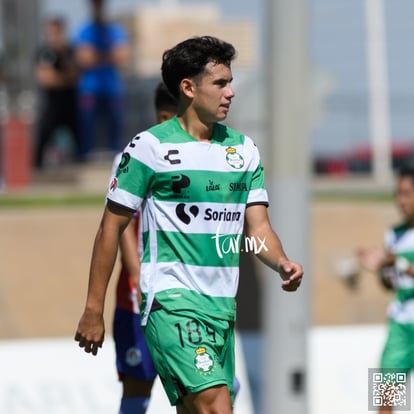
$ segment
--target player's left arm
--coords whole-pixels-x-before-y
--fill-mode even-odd
[[[281,286],[284,291],[296,291],[300,284],[303,276],[303,270],[301,265],[289,259],[283,249],[282,244],[278,236],[272,228],[269,219],[266,206],[257,204],[259,205],[252,205],[247,207],[245,217],[245,228],[246,236],[250,238],[254,238],[259,242],[262,247],[260,251],[257,255],[262,262],[279,273],[283,281]]]

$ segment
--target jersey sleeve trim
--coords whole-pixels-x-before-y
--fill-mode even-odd
[[[269,207],[269,202],[265,201],[259,201],[255,202],[251,202],[246,204],[246,208],[257,205],[264,205],[265,207]]]
[[[114,201],[108,198],[107,199],[107,204],[110,205],[116,206],[129,211],[133,213],[137,212],[136,211],[136,209],[131,208],[124,205],[120,203]]]

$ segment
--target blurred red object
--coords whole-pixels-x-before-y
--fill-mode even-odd
[[[18,116],[9,116],[1,125],[2,149],[1,147],[2,166],[2,173],[6,189],[19,189],[27,187],[30,183],[32,178],[32,135],[31,124],[24,119]]]

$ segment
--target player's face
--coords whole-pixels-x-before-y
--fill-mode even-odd
[[[52,46],[54,47],[58,47],[63,44],[64,44],[64,32],[63,28],[60,24],[53,22],[47,22],[44,28],[46,41]]]
[[[413,180],[409,177],[401,177],[398,182],[397,188],[396,197],[397,204],[405,218],[413,223],[414,219],[414,184]]]
[[[232,78],[231,69],[223,64],[218,64],[210,62],[206,67],[206,71],[194,81],[193,107],[197,113],[200,120],[206,123],[223,121],[226,118],[229,111],[232,99],[235,95],[231,86]]]

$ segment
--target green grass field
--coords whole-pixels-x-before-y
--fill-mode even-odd
[[[56,207],[63,206],[61,207],[76,206],[96,206],[103,205],[105,194],[99,195],[96,194],[92,195],[79,194],[61,195],[46,194],[42,195],[22,194],[20,195],[4,195],[0,196],[0,209],[14,208],[49,207]]]
[[[105,194],[98,194],[88,195],[84,193],[58,194],[49,193],[39,194],[23,193],[21,194],[6,194],[0,195],[0,209],[12,208],[45,207],[57,207],[61,206],[65,207],[72,206],[96,206],[103,205]],[[382,192],[365,192],[339,191],[315,191],[313,194],[313,199],[319,201],[369,202],[375,201],[380,202],[388,202],[393,201],[393,194]]]

